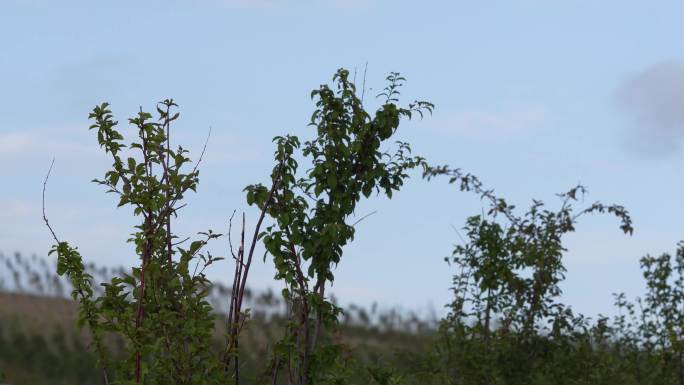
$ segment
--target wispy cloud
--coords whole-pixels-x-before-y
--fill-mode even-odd
[[[616,92],[616,99],[618,104],[628,120],[625,141],[630,149],[635,150],[641,154],[652,156],[665,156],[681,151],[684,137],[684,61],[665,61],[654,65],[628,77],[621,83]]]
[[[80,127],[63,126],[28,130],[17,129],[4,132],[0,132],[0,161],[8,161],[25,163],[37,158],[36,154],[44,154],[50,157],[55,157],[59,160],[77,161],[82,164],[89,162],[96,158],[100,160],[109,160],[108,156],[103,155],[102,151],[98,146],[93,132],[86,132]],[[223,165],[268,159],[271,151],[270,143],[257,141],[255,137],[234,132],[226,133],[215,129],[210,138],[204,160],[208,164]],[[184,147],[191,149],[192,159],[198,158],[206,138],[205,134],[198,135],[193,132],[179,132],[174,135],[176,144],[182,142]]]
[[[371,2],[371,0],[309,0],[302,2],[289,2],[286,0],[204,0],[212,3],[237,8],[261,9],[276,6],[300,6],[303,4],[314,4],[343,9],[358,9],[367,7]]]
[[[4,132],[0,132],[0,161],[5,162],[20,162],[26,165],[37,160],[41,161],[45,160],[40,155],[46,154],[50,157],[54,156],[62,159],[85,158],[92,158],[97,152],[97,146],[74,139],[69,134],[72,130],[69,128],[53,128],[55,129],[37,130],[15,130]]]
[[[546,114],[543,108],[536,106],[529,106],[499,111],[491,111],[474,109],[462,111],[451,115],[447,118],[437,119],[435,127],[436,131],[443,133],[478,139],[505,139],[513,136],[522,134],[536,128],[545,120]]]
[[[0,157],[4,158],[17,156],[17,155],[33,149],[37,140],[35,136],[27,133],[17,132],[9,132],[7,133],[0,133]]]
[[[47,215],[60,240],[72,242],[73,246],[78,246],[82,253],[90,261],[95,260],[114,265],[117,256],[124,251],[130,251],[132,246],[125,244],[125,240],[129,237],[130,226],[120,220],[107,222],[100,219],[111,217],[112,209],[108,207],[100,207],[89,205],[61,204],[57,202],[52,202],[49,196],[46,206]],[[36,253],[45,255],[54,242],[42,219],[42,209],[39,196],[31,196],[38,199],[28,200],[24,198],[0,201],[0,244],[3,252],[9,252],[18,251],[28,253]]]

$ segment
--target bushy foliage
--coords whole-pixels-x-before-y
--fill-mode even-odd
[[[584,215],[595,212],[613,214],[621,220],[620,228],[626,233],[632,234],[631,218],[623,206],[595,203],[576,212],[573,205],[585,191],[581,185],[559,195],[562,203],[557,211],[546,208],[545,204],[536,200],[523,215],[516,214],[515,207],[484,189],[476,178],[444,167],[429,169],[426,176],[449,175],[451,183],[460,182],[461,189],[476,191],[491,204],[488,213],[468,218],[464,228],[466,235],[465,243],[455,247],[452,257],[447,259],[458,271],[453,280],[454,301],[450,305],[449,315],[442,321],[439,331],[441,338],[423,364],[433,373],[423,375],[434,379],[435,383],[458,384],[549,384],[580,383],[588,378],[595,354],[611,344],[606,318],[593,325],[580,315],[576,315],[558,300],[561,293],[559,285],[565,275],[563,236],[574,231],[577,220]],[[593,379],[589,383],[614,383],[610,373],[601,373],[601,380]],[[590,361],[583,364],[579,359]]]

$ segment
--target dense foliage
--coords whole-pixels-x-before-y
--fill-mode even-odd
[[[276,279],[284,281],[287,288],[282,292],[290,310],[290,325],[286,334],[276,345],[272,376],[274,381],[282,367],[286,369],[289,381],[304,385],[312,383],[339,383],[344,381],[346,363],[340,362],[342,347],[328,340],[324,346],[319,343],[323,327],[334,328],[342,311],[325,297],[326,286],[334,280],[333,268],[341,261],[344,246],[354,238],[355,228],[348,221],[362,197],[368,198],[374,190],[391,197],[393,191],[399,190],[407,176],[406,171],[424,164],[422,157],[409,157],[410,149],[408,144],[399,142],[395,153],[381,152],[381,145],[394,135],[402,118],[433,110],[430,103],[417,101],[404,108],[395,105],[404,78],[393,72],[387,79],[389,83],[381,95],[385,100],[373,117],[366,111],[346,70],[339,70],[333,79],[335,86],[334,90],[325,85],[311,93],[317,104],[309,124],[316,127],[317,137],[304,143],[302,154],[310,160],[310,169],[301,177],[297,177],[298,165],[292,153],[301,146],[297,136],[277,137],[276,165],[271,176],[280,181],[268,194],[265,186],[255,185],[246,187],[248,203],[264,208],[267,203],[271,203],[266,212],[275,222],[260,234],[277,270]]]

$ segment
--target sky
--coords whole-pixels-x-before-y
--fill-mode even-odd
[[[433,164],[449,164],[472,173],[510,202],[525,208],[535,197],[557,208],[555,195],[581,182],[589,188],[586,205],[596,200],[625,205],[634,218],[634,236],[623,235],[614,217],[582,217],[576,232],[566,237],[565,263],[568,270],[562,300],[584,315],[613,314],[611,293],[624,291],[632,298],[644,293],[638,258],[673,251],[681,239],[684,187],[684,72],[684,3],[677,1],[506,0],[502,1],[304,0],[76,1],[2,0],[0,7],[0,252],[46,255],[53,241],[41,218],[41,185],[53,156],[56,162],[46,192],[46,211],[59,237],[77,246],[86,260],[107,265],[135,265],[136,257],[126,241],[135,223],[127,208],[116,209],[115,197],[89,181],[102,176],[111,162],[100,150],[86,116],[95,105],[108,101],[124,132],[134,132],[124,123],[141,108],[152,111],[157,101],[174,97],[182,113],[172,132],[175,143],[184,145],[196,159],[211,127],[211,135],[201,167],[200,186],[176,226],[187,236],[209,228],[225,233],[231,213],[245,211],[249,228],[256,222],[257,213],[245,204],[244,186],[266,181],[273,165],[271,137],[287,133],[308,139],[315,131],[306,125],[314,108],[309,92],[329,82],[339,67],[366,74],[367,95],[376,95],[389,71],[399,71],[408,79],[401,100],[427,99],[436,105],[433,116],[402,123],[397,135]],[[454,272],[443,260],[460,240],[454,228],[462,228],[467,217],[482,212],[483,202],[441,180],[427,183],[416,173],[391,200],[377,196],[357,208],[358,216],[376,212],[358,224],[356,240],[346,248],[332,290],[341,303],[379,304],[443,314]],[[250,287],[275,287],[272,265],[259,259],[251,268]],[[231,281],[232,265],[223,262],[208,273],[211,279]],[[210,247],[215,254],[227,254],[227,242],[221,239]]]

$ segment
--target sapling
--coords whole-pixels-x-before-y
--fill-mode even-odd
[[[288,331],[277,346],[272,364],[272,381],[276,381],[279,372],[284,369],[289,382],[303,385],[341,381],[332,370],[339,361],[340,347],[333,343],[321,344],[323,329],[335,326],[342,310],[326,297],[326,289],[334,280],[333,268],[341,261],[344,246],[354,238],[355,229],[350,219],[359,201],[375,192],[391,197],[402,185],[410,169],[427,166],[423,158],[410,155],[409,144],[398,142],[394,152],[383,151],[380,147],[394,136],[402,119],[432,111],[433,104],[419,100],[402,107],[397,105],[400,88],[406,80],[397,73],[392,73],[387,77],[388,85],[378,97],[382,98],[382,104],[374,114],[367,112],[348,71],[340,68],[333,78],[334,88],[324,85],[310,94],[317,102],[309,124],[317,130],[315,136],[302,144],[297,136],[276,136],[275,166],[271,177],[280,176],[280,183],[272,195],[273,203],[266,211],[274,222],[261,234],[267,252],[271,254],[277,271],[276,279],[283,281],[286,287],[283,294],[291,310]],[[267,187],[258,184],[247,187],[247,202],[262,208],[271,196]],[[294,155],[299,149],[309,163],[306,171],[301,175]]]
[[[125,145],[107,103],[95,107],[89,118],[95,122],[89,128],[96,131],[98,143],[112,159],[112,169],[106,172],[104,178],[93,180],[118,197],[118,206],[128,206],[140,221],[128,241],[134,245],[141,264],[103,284],[104,292],[100,297],[94,294],[92,276],[86,272],[83,259],[77,248],[58,238],[44,213],[44,219],[56,243],[49,253],[57,255],[57,272],[69,278],[72,288],[72,297],[80,303],[79,323],[86,325],[93,335],[93,347],[97,351],[105,384],[224,384],[233,377],[236,384],[238,373],[227,370],[237,344],[238,331],[234,324],[244,322],[245,314],[242,310],[245,283],[256,239],[252,242],[251,249],[245,254],[243,237],[239,254],[240,283],[234,285],[228,324],[227,347],[222,353],[210,349],[215,328],[215,317],[207,298],[210,283],[205,274],[205,268],[222,259],[203,250],[207,243],[222,236],[210,230],[198,233],[200,238],[187,244],[188,238],[181,240],[173,232],[172,222],[184,206],[181,202],[189,190],[195,191],[199,180],[198,166],[202,156],[188,172],[183,170],[190,161],[184,148],[172,149],[170,142],[170,125],[180,116],[172,110],[178,105],[170,98],[157,105],[158,119],[154,120],[151,114],[141,111],[128,122],[137,130],[137,140]],[[106,334],[114,334],[126,341],[126,358],[118,361],[111,359],[105,340]],[[263,213],[255,231],[258,234]],[[268,199],[262,205],[268,208]]]

